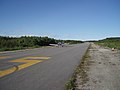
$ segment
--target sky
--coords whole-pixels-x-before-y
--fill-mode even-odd
[[[120,37],[120,0],[0,0],[0,36],[17,36],[17,37],[26,35],[29,36],[46,36],[57,39],[64,39],[85,40],[96,40],[103,39],[107,37]]]

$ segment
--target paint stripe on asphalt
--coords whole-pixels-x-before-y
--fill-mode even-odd
[[[33,65],[44,61],[45,60],[49,59],[51,57],[24,57],[26,58],[22,58],[10,61],[11,62],[18,62],[22,63],[20,62],[25,63],[17,66],[13,66],[13,67],[6,70],[0,71],[0,77],[2,77],[12,73],[16,71],[18,71]]]

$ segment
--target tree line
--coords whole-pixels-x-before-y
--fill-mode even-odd
[[[83,41],[71,40],[57,40],[53,38],[45,37],[32,36],[28,36],[14,37],[4,36],[0,36],[0,51],[10,50],[14,50],[27,48],[31,47],[35,48],[33,47],[48,46],[50,45],[48,44],[57,44],[59,42],[69,43],[72,44],[80,43]]]

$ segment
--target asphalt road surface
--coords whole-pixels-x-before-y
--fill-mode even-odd
[[[65,83],[67,82],[72,75],[75,69],[79,64],[82,57],[85,53],[89,45],[89,43],[82,43],[84,44],[69,45],[71,46],[61,47],[50,47],[40,48],[28,50],[18,51],[10,52],[6,52],[0,53],[0,90],[64,90]]]

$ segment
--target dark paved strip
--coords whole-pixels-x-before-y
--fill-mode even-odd
[[[11,56],[11,58],[2,60],[0,60],[0,63],[4,62],[8,62],[9,61],[17,58],[21,58],[29,56],[47,56],[51,57],[50,59],[40,63],[38,63],[34,65],[21,70],[13,73],[4,77],[0,78],[0,90],[63,90],[64,88],[65,83],[67,82],[72,75],[76,67],[80,62],[80,60],[86,51],[89,45],[89,43],[83,43],[85,44],[80,44],[74,45],[67,47],[62,47],[48,48],[44,48],[29,50],[21,52],[12,52],[6,53],[3,55]],[[1,53],[0,55],[2,55]],[[17,62],[16,64],[18,64]]]

